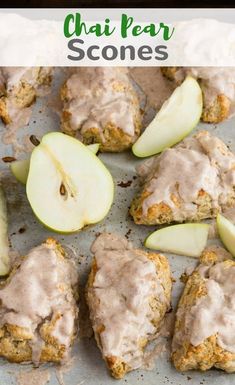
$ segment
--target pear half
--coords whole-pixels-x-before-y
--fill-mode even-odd
[[[219,235],[223,243],[227,250],[231,253],[234,258],[235,256],[235,225],[221,214],[217,214],[217,226]]]
[[[8,230],[7,208],[6,204],[5,195],[3,190],[1,186],[0,187],[0,230],[1,228],[0,235],[0,276],[3,276],[8,274],[10,265],[9,256],[9,251]]]
[[[193,257],[199,257],[206,245],[209,229],[209,225],[205,224],[195,223],[190,223],[186,224],[182,224],[170,226],[161,229],[154,232],[147,238],[144,245],[148,248],[172,253],[182,255]]]
[[[10,168],[12,173],[19,182],[25,185],[26,184],[28,175],[30,162],[30,158],[22,160],[17,160],[10,163]],[[87,145],[87,148],[95,154],[99,151],[100,144],[99,143],[95,143],[93,144]]]
[[[161,152],[179,142],[191,132],[195,128],[199,121],[202,113],[203,104],[202,93],[201,89],[197,81],[189,75],[180,86],[176,88],[168,100],[164,104],[153,120],[134,144],[132,150],[135,155],[139,157],[147,157]]]
[[[62,233],[71,233],[80,230],[86,225],[96,223],[102,220],[107,214],[113,202],[114,187],[112,177],[107,169],[97,156],[78,140],[62,133],[56,132],[52,132],[43,137],[40,144],[33,150],[30,161],[30,165],[26,188],[27,197],[34,212],[38,219],[46,226],[55,231]]]

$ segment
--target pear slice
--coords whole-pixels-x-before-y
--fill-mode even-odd
[[[2,188],[0,185],[0,230],[1,228],[0,235],[0,276],[4,276],[4,275],[8,274],[10,265],[9,260],[9,249],[8,232],[8,228],[7,209],[6,202],[4,193]]]
[[[17,160],[10,163],[10,167],[11,171],[17,180],[21,183],[25,185],[27,181],[28,173],[29,171],[30,159],[27,159],[23,160]],[[99,151],[100,144],[98,143],[94,143],[96,144],[87,145],[87,148],[95,154]]]
[[[55,231],[62,233],[71,233],[80,230],[87,225],[96,223],[102,220],[107,214],[113,202],[114,187],[112,177],[107,169],[97,156],[78,140],[62,133],[56,132],[52,132],[43,137],[40,144],[33,150],[30,161],[30,165],[26,188],[27,197],[34,212],[38,219],[46,226]]]
[[[29,170],[30,162],[30,157],[29,159],[19,160],[14,161],[10,163],[10,167],[11,171],[17,180],[21,183],[25,185],[26,184]]]
[[[223,243],[227,250],[231,253],[234,258],[235,256],[235,225],[221,214],[217,214],[217,226],[219,235]]]
[[[86,147],[95,154],[97,154],[99,150],[100,146],[100,143],[96,143],[88,145]]]
[[[154,232],[149,236],[147,238],[144,245],[148,248],[171,253],[193,257],[199,257],[206,245],[209,229],[209,225],[205,224],[197,223],[190,223],[186,224],[180,224],[166,227],[161,229]]]
[[[199,121],[202,113],[203,104],[202,93],[201,89],[197,81],[189,75],[180,86],[176,88],[168,100],[164,104],[153,120],[134,144],[132,150],[135,155],[139,157],[147,157],[159,153],[181,141],[185,137],[195,128]]]

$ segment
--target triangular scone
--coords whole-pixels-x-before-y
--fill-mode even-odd
[[[19,126],[27,124],[30,116],[29,106],[33,104],[37,96],[41,95],[47,91],[51,83],[52,77],[52,67],[0,67],[0,116],[5,124],[14,124],[15,126]]]
[[[46,242],[39,246],[32,249],[27,256],[23,258],[20,264],[14,268],[9,277],[0,287],[0,298],[1,302],[0,311],[0,355],[13,362],[26,362],[31,361],[35,363],[48,362],[59,362],[65,358],[74,339],[76,334],[78,312],[76,302],[77,278],[77,273],[71,260],[67,259],[61,246],[50,237]]]
[[[148,342],[156,337],[162,320],[170,305],[171,289],[172,284],[170,269],[166,256],[154,253],[147,253],[139,249],[135,249],[125,238],[112,234],[103,233],[97,238],[92,247],[94,258],[87,286],[87,300],[90,311],[90,316],[96,340],[109,369],[114,377],[121,378],[129,371],[136,369],[142,366],[144,362],[144,349]]]
[[[179,303],[176,318],[175,328],[172,347],[172,360],[177,370],[184,371],[195,369],[199,369],[204,371],[214,367],[230,372],[235,372],[235,265],[235,261],[227,258],[232,257],[224,250],[216,247],[205,251],[201,258],[200,264],[187,279],[186,285]]]
[[[143,164],[140,168],[140,173],[144,179],[144,183],[141,193],[133,200],[130,211],[136,224],[147,224],[149,225],[188,221],[198,221],[207,218],[215,217],[222,209],[235,206],[235,156],[219,138],[213,136],[204,130],[191,138],[187,138],[176,147],[167,149],[159,156],[155,156]]]
[[[140,111],[140,106],[138,97],[129,77],[127,68],[109,67],[80,67],[67,80],[61,90],[61,98],[63,103],[62,120],[62,129],[64,133],[77,137],[82,140],[85,144],[100,143],[100,150],[108,152],[119,152],[131,147],[140,134],[142,117]]]

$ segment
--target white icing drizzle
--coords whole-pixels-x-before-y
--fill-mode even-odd
[[[143,202],[143,212],[145,216],[150,207],[161,202],[165,203],[172,209],[174,220],[181,221],[196,213],[198,193],[202,190],[209,194],[212,200],[212,208],[218,208],[226,204],[229,195],[234,195],[235,177],[235,157],[221,140],[211,135],[207,132],[201,132],[194,137],[186,139],[174,148],[167,149],[159,157],[154,157],[141,166],[140,171],[141,176],[145,178],[145,189],[151,193]],[[179,210],[172,200],[172,195],[179,197],[182,203]]]
[[[157,275],[155,264],[139,251],[134,249],[125,238],[121,238],[113,234],[104,234],[98,237],[92,247],[92,251],[95,255],[97,270],[92,288],[89,288],[90,307],[92,324],[95,332],[100,325],[104,325],[104,329],[100,334],[100,341],[104,357],[112,356],[119,357],[133,369],[140,367],[143,363],[144,359],[144,353],[141,348],[140,344],[141,340],[153,338],[156,334],[157,330],[152,321],[154,317],[154,313],[150,306],[150,300],[156,298],[161,302],[169,301],[165,297],[161,282]]]
[[[220,347],[230,352],[235,353],[235,288],[234,284],[235,280],[235,266],[228,265],[224,262],[220,262],[211,267],[207,267],[207,269],[197,269],[204,279],[207,292],[207,294],[199,298],[186,317],[186,327],[189,334],[189,339],[192,345],[197,346],[205,341],[209,337],[217,334],[217,342]]]
[[[0,322],[2,326],[7,323],[11,325],[15,325],[26,329],[31,336],[32,340],[32,352],[33,360],[39,361],[42,348],[44,344],[40,334],[40,326],[42,322],[46,322],[46,319],[56,322],[51,333],[59,343],[68,347],[75,328],[75,323],[77,310],[72,288],[77,282],[77,274],[71,261],[60,257],[56,253],[54,246],[46,243],[31,250],[28,255],[23,261],[9,281],[0,291],[0,298],[2,303],[1,310],[1,318]],[[60,318],[56,320],[59,314]]]
[[[67,99],[63,109],[70,113],[70,120],[71,128],[76,131],[79,130],[81,134],[92,128],[98,128],[102,132],[107,124],[111,124],[121,129],[125,133],[132,136],[135,136],[135,117],[139,112],[139,105],[137,97],[128,76],[127,69],[115,67],[84,67],[78,69],[67,81]]]
[[[52,70],[51,68],[47,67],[42,68],[38,67],[0,67],[0,88],[6,96],[6,105],[8,114],[12,122],[10,126],[15,129],[23,126],[28,124],[31,114],[31,107],[22,107],[22,102],[18,95],[20,85],[24,83],[30,84],[34,88],[35,92],[35,96],[38,95],[42,96],[48,93],[49,87],[40,83],[40,75],[43,79],[43,77],[50,74]]]

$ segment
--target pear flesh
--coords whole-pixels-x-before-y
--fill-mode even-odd
[[[12,173],[19,182],[25,185],[26,184],[28,175],[30,162],[30,157],[29,159],[19,160],[14,161],[10,163],[10,168]],[[99,151],[100,144],[96,143],[88,145],[87,144],[87,148],[95,154]]]
[[[132,150],[135,155],[139,157],[145,157],[157,154],[181,141],[185,137],[196,127],[201,117],[203,105],[202,92],[198,82],[192,77],[188,76],[180,86],[176,88],[168,100],[164,104],[153,120],[134,144]]]
[[[91,144],[86,146],[86,147],[95,154],[97,154],[99,150],[100,144],[101,143],[95,143]]]
[[[231,253],[234,258],[235,256],[235,225],[221,214],[218,214],[217,219],[217,226],[219,235],[223,243],[227,250]]]
[[[171,253],[193,257],[199,257],[204,249],[207,242],[209,229],[209,225],[205,224],[195,223],[190,223],[186,224],[182,224],[170,226],[161,229],[154,232],[147,238],[144,245],[148,248]]]
[[[3,276],[8,274],[10,265],[9,256],[9,249],[8,232],[8,228],[7,209],[4,191],[0,185],[0,230],[1,228],[0,235],[0,276]]]
[[[62,133],[56,132],[52,132],[43,137],[40,144],[34,149],[31,156],[29,172],[26,187],[26,191],[29,202],[36,216],[44,225],[53,230],[62,233],[71,233],[80,230],[87,225],[96,223],[102,220],[107,214],[112,204],[114,189],[112,176],[102,162],[83,144],[78,140]]]

